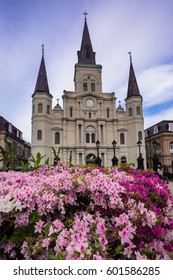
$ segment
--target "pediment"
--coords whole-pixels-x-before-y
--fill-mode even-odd
[[[82,98],[80,97],[86,98],[91,97],[95,98],[99,98],[104,99],[104,97],[100,94],[95,93],[91,92],[86,92],[88,93],[83,93],[75,97],[78,98]]]

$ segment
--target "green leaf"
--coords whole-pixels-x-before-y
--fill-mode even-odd
[[[65,258],[62,253],[62,251],[61,251],[56,255],[49,255],[49,259],[52,260],[64,260]]]
[[[118,254],[122,254],[123,253],[122,248],[123,250],[122,245],[117,245],[119,246],[115,249],[115,253]]]

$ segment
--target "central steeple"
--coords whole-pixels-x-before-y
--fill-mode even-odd
[[[78,64],[96,64],[95,59],[95,52],[93,52],[93,50],[90,37],[88,28],[87,24],[86,15],[87,14],[85,11],[84,16],[85,14],[85,19],[83,33],[81,45],[80,51],[77,52],[78,56]]]

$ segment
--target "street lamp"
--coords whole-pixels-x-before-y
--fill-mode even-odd
[[[113,147],[114,155],[112,159],[112,166],[117,166],[118,164],[118,157],[117,159],[115,151],[116,147],[116,143],[117,144],[115,140],[114,139],[112,143]]]
[[[154,152],[153,159],[153,169],[156,173],[157,172],[157,168],[159,163],[159,160],[156,153],[157,146],[158,144],[155,139],[154,139],[152,143]]]
[[[140,139],[137,143],[139,150],[139,157],[141,153],[141,148],[142,142]]]
[[[95,160],[96,165],[100,166],[101,168],[101,161],[102,161],[100,157],[99,158],[99,153],[100,141],[98,140],[96,141],[97,153],[97,158]]]
[[[141,148],[142,142],[140,139],[137,143],[137,145],[139,149],[139,157],[137,159],[138,164],[138,168],[136,169],[142,169],[143,171],[144,167],[143,163],[144,159],[142,157]]]

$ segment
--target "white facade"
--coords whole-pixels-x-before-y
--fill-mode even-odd
[[[111,166],[114,153],[112,143],[114,139],[116,142],[116,156],[120,162],[124,161],[133,162],[137,168],[137,159],[139,155],[139,149],[137,145],[138,140],[142,140],[141,152],[145,163],[144,124],[143,117],[142,98],[140,94],[129,95],[126,99],[126,107],[125,111],[120,105],[116,107],[116,97],[114,92],[110,93],[102,93],[102,66],[94,63],[85,64],[79,63],[75,64],[74,83],[74,91],[64,91],[62,96],[63,102],[63,110],[58,103],[53,109],[52,106],[52,96],[49,92],[48,85],[40,89],[38,83],[41,71],[45,72],[42,78],[47,79],[44,61],[44,57],[42,57],[42,63],[39,71],[36,88],[32,98],[32,149],[31,151],[34,156],[39,152],[49,158],[52,164],[54,160],[52,146],[57,150],[61,146],[60,159],[63,161],[79,165],[94,162],[97,156],[96,141],[100,141],[99,155],[102,160],[101,166]],[[133,77],[134,73],[129,73],[129,82]],[[130,67],[134,68],[131,61]]]

